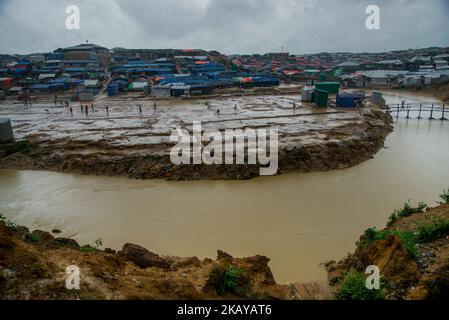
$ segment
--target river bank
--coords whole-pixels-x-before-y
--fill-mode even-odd
[[[88,245],[80,246],[75,240],[59,237],[55,238],[52,234],[39,230],[30,231],[26,228],[7,221],[0,221],[0,299],[79,300],[111,299],[116,300],[157,299],[161,300],[180,299],[282,299],[286,300],[328,298],[330,293],[326,285],[312,284],[301,284],[277,285],[268,265],[269,258],[262,256],[256,256],[245,258],[235,258],[224,252],[218,251],[217,260],[208,259],[200,260],[196,257],[183,258],[170,256],[163,257],[135,244],[127,243],[118,253],[111,249],[101,250],[98,240],[96,247]],[[76,291],[66,287],[67,269],[74,266],[79,269],[80,280]]]
[[[102,243],[99,239],[94,246],[87,245],[81,246],[73,239],[56,237],[48,232],[37,230],[30,232],[27,228],[13,223],[2,217],[0,221],[0,299],[39,299],[62,300],[81,299],[85,300],[100,299],[254,299],[313,300],[319,299],[368,300],[375,299],[408,300],[441,299],[447,297],[449,290],[449,191],[441,196],[444,201],[439,207],[429,208],[421,203],[418,209],[407,205],[390,217],[387,228],[380,230],[369,228],[359,239],[356,251],[339,262],[331,261],[326,263],[329,285],[322,283],[293,283],[281,285],[277,284],[268,265],[270,259],[261,255],[245,258],[235,258],[220,250],[216,260],[193,257],[184,258],[171,256],[161,256],[138,245],[127,243],[117,252],[111,249],[102,249]],[[382,281],[380,290],[367,290],[365,284],[365,269],[373,265],[379,268]],[[66,286],[67,273],[65,269],[75,267],[80,271],[79,290],[69,290]],[[53,230],[53,234],[59,234],[60,230]]]
[[[424,203],[420,203],[419,207],[415,208],[406,203],[402,209],[396,210],[388,221],[387,227],[383,229],[370,228],[366,230],[357,243],[357,249],[339,262],[331,261],[326,264],[329,282],[337,298],[356,300],[376,299],[405,300],[447,299],[449,292],[449,189],[441,197],[442,202],[438,207],[430,208]],[[380,290],[371,291],[366,289],[365,280],[369,276],[365,272],[369,266],[376,266],[381,273]]]
[[[192,132],[192,121],[201,121],[204,130],[216,130],[223,132],[227,129],[279,129],[279,161],[277,174],[296,172],[315,172],[349,168],[370,159],[384,144],[385,137],[392,131],[392,118],[373,105],[363,109],[318,109],[299,101],[299,96],[263,96],[257,97],[224,98],[212,101],[207,100],[194,102],[159,102],[157,109],[144,105],[142,116],[137,115],[131,100],[114,99],[105,101],[99,100],[90,115],[68,113],[65,109],[48,107],[49,102],[42,101],[32,107],[20,108],[16,105],[6,105],[0,115],[11,118],[16,138],[26,140],[22,149],[13,144],[0,147],[0,169],[23,169],[44,170],[94,175],[123,176],[139,179],[195,180],[247,179],[259,176],[259,165],[173,165],[170,159],[170,151],[174,144],[170,140],[171,131],[180,128]],[[107,105],[109,110],[106,116],[103,109]],[[46,106],[49,114],[41,113]]]

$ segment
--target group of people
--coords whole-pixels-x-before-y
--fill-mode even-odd
[[[54,97],[54,104],[56,108],[58,105],[64,107],[64,106],[68,108],[70,105],[70,104],[69,100],[65,100],[59,99],[58,101],[58,97],[56,94]]]
[[[81,112],[86,114],[87,116],[89,112],[89,104],[81,104],[80,107]],[[96,111],[95,110],[94,107],[94,103],[91,103],[90,107],[92,112]],[[71,114],[73,110],[70,106],[70,110]]]

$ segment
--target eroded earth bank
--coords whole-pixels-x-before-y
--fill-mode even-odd
[[[279,173],[322,171],[347,168],[358,164],[372,157],[384,144],[385,137],[392,131],[391,117],[373,105],[362,109],[319,109],[300,102],[299,96],[225,97],[212,101],[158,101],[156,108],[153,102],[132,97],[103,100],[100,96],[87,116],[76,106],[72,106],[72,114],[67,108],[54,106],[52,101],[44,99],[34,103],[32,107],[24,107],[12,101],[2,103],[0,116],[11,118],[17,143],[3,146],[0,151],[0,169],[37,169],[98,175],[125,176],[141,179],[161,178],[169,180],[218,179],[248,179],[259,175],[259,165],[174,165],[170,159],[170,152],[175,143],[169,141],[172,131],[179,128],[192,132],[192,121],[201,121],[202,130],[251,129],[279,129]],[[142,105],[142,115],[138,112],[137,103]]]
[[[19,226],[2,218],[0,222],[0,299],[222,299],[385,299],[436,299],[447,298],[449,286],[449,204],[443,204],[438,207],[429,209],[424,206],[397,211],[384,230],[367,229],[358,242],[356,251],[339,262],[331,261],[326,264],[330,284],[298,283],[281,285],[276,283],[268,265],[269,258],[261,256],[235,258],[220,250],[216,260],[208,259],[200,260],[195,257],[184,258],[167,256],[163,257],[135,244],[126,243],[119,252],[89,245],[81,246],[72,239],[60,238],[41,230],[30,232],[27,228]],[[366,291],[364,271],[369,264],[379,266],[381,277],[381,290]],[[66,290],[66,267],[76,265],[80,271],[80,290]],[[449,193],[444,199],[449,200]]]

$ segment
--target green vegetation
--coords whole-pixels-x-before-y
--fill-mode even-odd
[[[403,231],[397,230],[398,231],[384,230],[379,231],[374,228],[370,228],[365,231],[362,241],[358,243],[358,247],[364,247],[372,244],[374,241],[387,239],[386,238],[391,235],[395,235],[398,236],[408,253],[411,258],[416,258],[417,254],[416,247],[417,239],[415,234],[411,232],[407,231]]]
[[[402,209],[398,210],[396,209],[393,213],[389,218],[388,225],[390,225],[396,221],[400,218],[403,218],[408,217],[414,214],[420,213],[424,213],[428,206],[426,203],[422,202],[418,203],[418,207],[412,207],[408,200],[404,205]]]
[[[95,252],[98,250],[90,245],[85,245],[80,247],[80,251],[86,253]]]
[[[340,288],[335,295],[336,299],[341,300],[380,300],[384,299],[384,295],[382,290],[368,289],[366,285],[366,279],[362,273],[355,271],[353,271],[346,274],[343,280]]]
[[[35,233],[31,233],[28,235],[28,239],[33,242],[38,242],[40,241],[40,237],[36,234]]]
[[[19,140],[21,141],[11,142],[13,143],[0,144],[0,151],[6,151],[6,155],[8,156],[15,153],[20,152],[24,153],[25,154],[30,154],[33,148],[33,147],[28,140]]]
[[[425,244],[443,237],[449,234],[449,220],[439,220],[435,222],[427,225],[420,225],[416,232],[397,230],[376,230],[376,228],[370,228],[365,231],[361,241],[357,244],[360,247],[364,247],[370,245],[375,241],[379,240],[383,240],[389,236],[394,235],[398,236],[411,258],[416,258],[417,254],[416,244]]]
[[[103,246],[103,240],[101,238],[97,238],[99,239],[95,240],[95,244],[94,246],[97,250],[101,250]]]
[[[80,251],[85,253],[94,252],[102,250],[103,244],[103,240],[100,238],[96,239],[93,246],[88,244],[80,247]]]
[[[209,275],[208,284],[212,286],[216,291],[218,295],[223,295],[229,293],[241,296],[248,296],[249,292],[249,283],[247,279],[244,275],[242,270],[234,266],[230,266],[226,269],[217,267],[212,270]]]
[[[13,230],[13,231],[17,231],[19,229],[19,225],[12,221],[8,219],[2,214],[0,212],[0,221],[3,221],[5,223],[6,227]]]
[[[418,227],[417,238],[417,242],[420,243],[427,243],[437,239],[441,238],[446,235],[449,234],[449,220],[440,220],[428,225],[422,225]]]
[[[445,204],[449,204],[449,187],[447,190],[443,190],[443,193],[439,195],[440,199],[444,200],[439,202],[440,205]]]

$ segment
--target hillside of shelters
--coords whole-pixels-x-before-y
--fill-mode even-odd
[[[107,63],[108,50],[99,46],[93,45],[83,45],[62,49],[58,49],[51,53],[35,54],[23,56],[0,56],[0,84],[1,96],[16,96],[20,100],[25,100],[31,95],[42,95],[49,94],[53,95],[68,94],[72,100],[92,100],[94,95],[98,94],[102,85],[106,79],[105,67]]]
[[[10,96],[27,102],[30,96],[49,95],[67,95],[73,101],[92,101],[98,93],[106,92],[109,97],[130,92],[139,92],[144,96],[159,98],[219,94],[226,93],[226,90],[239,90],[244,93],[246,89],[274,87],[293,84],[312,85],[323,82],[336,82],[345,87],[356,88],[390,86],[417,87],[444,83],[449,81],[449,48],[431,48],[396,51],[380,53],[324,53],[301,55],[290,54],[286,52],[248,55],[225,55],[215,51],[208,52],[200,49],[133,49],[117,48],[109,49],[93,44],[88,43],[70,47],[57,49],[52,52],[26,55],[0,55],[0,99]]]

